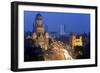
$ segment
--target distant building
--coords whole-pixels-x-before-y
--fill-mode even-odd
[[[51,38],[55,38],[59,36],[60,35],[56,32],[49,32]]]
[[[60,35],[65,35],[65,26],[66,25],[62,24],[60,26]]]

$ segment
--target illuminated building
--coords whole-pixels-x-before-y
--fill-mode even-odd
[[[37,27],[35,27],[36,29],[33,33],[32,38],[34,41],[36,46],[38,47],[45,48],[43,49],[47,50],[49,43],[49,36],[48,32],[45,31],[43,24],[42,16],[39,14],[37,14],[35,22],[36,22],[35,26]],[[33,29],[34,29],[34,28],[33,27]]]
[[[73,34],[72,36],[71,43],[72,47],[79,46],[83,46],[82,37],[83,36]]]

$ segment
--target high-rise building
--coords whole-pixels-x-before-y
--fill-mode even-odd
[[[62,24],[60,26],[60,35],[65,35],[65,26],[66,25]]]

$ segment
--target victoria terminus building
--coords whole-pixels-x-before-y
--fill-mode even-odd
[[[32,32],[24,32],[24,60],[25,62],[30,61],[40,61],[57,60],[64,60],[81,59],[85,59],[90,58],[90,45],[89,38],[90,40],[90,36],[89,32],[87,35],[86,33],[82,34],[78,34],[73,32],[69,34],[66,33],[65,30],[66,29],[64,24],[61,24],[59,30],[59,32],[51,31],[47,30],[49,29],[49,26],[45,25],[44,26],[44,22],[43,19],[42,14],[36,14],[35,19],[34,24],[32,24],[33,27]]]

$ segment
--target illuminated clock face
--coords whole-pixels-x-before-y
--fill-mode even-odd
[[[38,25],[40,25],[44,22],[42,20],[38,20],[36,21]]]
[[[41,25],[43,23],[42,18],[41,16],[38,16],[36,21],[38,25]]]

